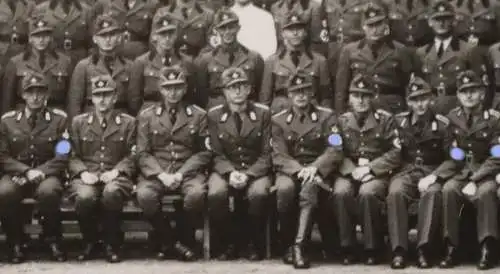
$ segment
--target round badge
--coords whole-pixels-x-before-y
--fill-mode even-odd
[[[461,148],[455,147],[450,150],[450,155],[452,159],[459,161],[461,161],[465,159],[465,152]]]
[[[342,138],[340,134],[332,134],[328,137],[328,141],[331,146],[341,146],[343,142]]]
[[[71,143],[67,140],[62,140],[58,142],[55,147],[55,153],[58,155],[67,155],[70,153],[71,149]]]
[[[500,158],[500,145],[495,145],[490,149],[490,153],[492,157],[496,158]]]

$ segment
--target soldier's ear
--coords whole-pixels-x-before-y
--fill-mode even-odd
[[[93,43],[96,44],[97,44],[97,40],[95,35],[93,35],[92,38]]]

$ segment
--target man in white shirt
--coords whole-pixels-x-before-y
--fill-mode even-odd
[[[239,18],[239,22],[241,26],[241,29],[237,37],[238,41],[247,48],[260,54],[264,60],[275,53],[277,47],[276,32],[274,21],[272,15],[268,12],[256,6],[249,0],[235,0],[235,2],[231,9]]]

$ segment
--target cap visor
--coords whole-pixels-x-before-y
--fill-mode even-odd
[[[105,28],[98,31],[95,35],[103,35],[117,32],[121,29],[117,27],[108,27],[110,28]]]
[[[463,85],[459,87],[457,91],[459,92],[463,92],[464,90],[473,88],[484,87],[484,85],[477,83],[471,83],[467,84],[463,84]]]
[[[158,28],[153,32],[156,33],[161,33],[177,29],[175,25],[168,25],[170,26],[165,26]]]
[[[226,25],[233,23],[237,23],[239,20],[236,18],[232,18],[227,20],[222,21],[218,24],[217,25],[216,27],[219,28]]]
[[[161,85],[162,87],[167,86],[171,86],[182,85],[186,84],[185,81],[179,80],[174,80],[172,81],[165,81],[161,83]]]
[[[294,26],[300,26],[305,27],[306,25],[306,23],[302,22],[291,22],[293,23],[288,23],[283,25],[283,29],[284,29]]]
[[[421,90],[419,91],[412,92],[408,95],[408,99],[413,99],[418,97],[422,97],[427,95],[431,95],[432,94],[431,90]]]
[[[225,85],[225,87],[229,87],[237,84],[248,83],[248,80],[246,79],[237,79],[233,80],[229,82]]]
[[[48,89],[48,85],[40,83],[32,83],[34,84],[30,84],[23,88],[24,91],[26,91],[32,88],[43,88]]]
[[[370,18],[366,19],[365,18],[364,24],[372,25],[378,23],[382,21],[387,18],[384,16],[377,16],[375,17]]]
[[[350,87],[349,92],[356,93],[360,93],[373,95],[376,94],[372,91],[367,89],[355,88],[351,88]]]
[[[432,13],[431,18],[435,19],[440,18],[453,18],[454,16],[455,15],[451,12],[438,12],[433,14]]]
[[[92,94],[107,93],[112,92],[116,89],[112,88],[100,88],[92,90]]]
[[[52,33],[53,31],[53,29],[49,27],[42,27],[44,28],[39,28],[35,29],[29,33],[31,34],[29,35],[34,35],[44,33]]]
[[[310,83],[304,83],[306,84],[295,85],[291,87],[290,86],[287,90],[288,92],[292,92],[301,90],[309,88],[312,88],[312,84]]]

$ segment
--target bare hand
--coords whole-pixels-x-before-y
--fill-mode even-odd
[[[474,182],[470,182],[462,189],[462,193],[465,195],[470,197],[475,195],[477,191],[477,187],[475,183]]]
[[[302,169],[298,174],[298,177],[302,180],[302,184],[306,184],[312,182],[316,176],[318,171],[316,167],[314,167],[310,166],[312,167],[307,167]]]
[[[418,187],[418,188],[421,193],[426,191],[429,187],[431,185],[435,183],[437,179],[437,176],[433,174],[431,174],[419,180]]]
[[[29,182],[35,183],[39,183],[45,179],[45,175],[42,171],[35,169],[30,169],[26,174],[26,178],[27,178]]]
[[[99,178],[96,174],[86,171],[82,173],[80,177],[83,183],[89,185],[93,185],[99,182]]]
[[[360,181],[364,178],[363,177],[370,173],[370,168],[367,166],[360,166],[362,167],[357,167],[352,173],[353,180],[354,179],[358,181]]]
[[[108,171],[101,174],[100,179],[103,183],[107,184],[111,182],[117,178],[119,174],[120,173],[116,170],[114,169],[109,171]]]

